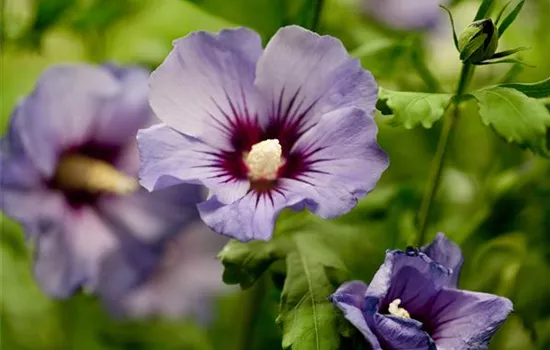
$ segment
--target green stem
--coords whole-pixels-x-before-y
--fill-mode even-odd
[[[238,306],[238,314],[242,315],[241,331],[239,335],[239,339],[237,340],[235,350],[251,350],[254,348],[255,336],[257,328],[256,325],[264,297],[267,290],[267,283],[265,275],[259,278],[252,288],[242,293],[242,301]]]
[[[459,82],[456,93],[457,101],[460,101],[460,97],[463,95],[470,83],[473,76],[475,70],[475,66],[470,64],[465,63],[462,68]]]
[[[417,72],[420,77],[426,85],[428,92],[441,92],[442,90],[441,86],[439,82],[433,74],[426,64],[425,57],[422,48],[422,41],[414,41],[414,45],[412,53],[412,61],[413,65]]]
[[[311,25],[311,29],[312,31],[316,31],[320,22],[322,12],[324,3],[324,0],[317,0],[315,6],[315,8]]]
[[[419,233],[417,243],[418,247],[425,243],[427,224],[433,204],[434,198],[440,184],[442,171],[451,135],[455,124],[460,114],[460,104],[461,98],[468,86],[474,73],[475,67],[469,64],[464,64],[461,73],[454,100],[451,100],[446,108],[449,108],[450,104],[454,103],[453,113],[445,118],[442,128],[437,147],[436,152],[432,161],[426,190],[422,200],[418,216]]]

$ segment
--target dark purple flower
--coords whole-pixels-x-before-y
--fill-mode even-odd
[[[388,27],[401,30],[420,30],[434,28],[442,13],[439,4],[447,5],[450,0],[363,0],[364,7],[368,13]]]
[[[139,189],[136,178],[139,167],[139,158],[134,138],[139,128],[149,125],[153,117],[147,98],[147,72],[136,68],[125,69],[112,67],[95,67],[83,65],[60,65],[45,72],[39,80],[34,91],[20,102],[12,115],[8,131],[0,144],[1,193],[0,204],[3,211],[21,223],[28,238],[33,241],[35,249],[35,275],[43,290],[52,296],[65,297],[81,286],[96,291],[103,258],[114,253],[141,257],[136,263],[150,264],[154,256],[150,246],[178,230],[182,223],[199,215],[194,205],[178,208],[167,200]]]
[[[377,127],[372,118],[377,98],[377,86],[371,74],[362,69],[358,61],[349,57],[341,42],[331,36],[321,36],[296,26],[279,29],[264,50],[259,35],[248,29],[225,30],[215,35],[199,31],[176,41],[174,49],[163,63],[150,77],[150,102],[158,117],[165,123],[140,132],[138,136],[142,166],[139,179],[144,187],[151,189],[160,175],[170,175],[184,182],[199,183],[209,188],[211,197],[199,206],[201,217],[214,231],[245,241],[252,239],[270,239],[278,212],[287,207],[297,210],[306,207],[322,218],[336,217],[351,210],[358,200],[372,190],[388,163],[387,157],[376,144]]]
[[[223,267],[215,256],[227,242],[227,238],[214,233],[197,216],[194,220],[189,220],[181,229],[177,235],[161,243],[156,251],[159,259],[151,264],[135,263],[130,257],[114,253],[105,259],[100,280],[100,292],[109,309],[120,315],[133,317],[160,316],[177,318],[194,316],[203,321],[208,321],[211,315],[212,300],[229,289],[221,280]],[[202,197],[198,186],[184,184],[164,188],[150,193],[166,199],[166,195],[183,200],[179,205],[186,206],[196,204]],[[135,257],[138,262],[143,258]]]
[[[365,337],[375,350],[451,349],[455,350],[486,349],[490,339],[512,310],[512,303],[508,299],[490,294],[459,290],[449,287],[452,271],[418,250],[410,249],[405,252],[399,251],[388,251],[384,263],[375,275],[370,285],[357,280],[342,285],[331,297],[336,306],[342,310],[345,316]],[[446,246],[448,241],[442,234],[428,247]],[[454,256],[446,261],[456,261]]]

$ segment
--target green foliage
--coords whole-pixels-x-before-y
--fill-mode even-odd
[[[481,20],[487,18],[495,4],[495,0],[483,0],[475,16],[474,21]]]
[[[21,42],[25,45],[37,49],[41,48],[42,40],[47,31],[57,25],[63,18],[66,13],[77,4],[77,0],[38,0],[34,10],[32,23],[28,29],[21,38]]]
[[[525,0],[521,0],[511,12],[504,19],[500,25],[498,29],[498,36],[500,37],[515,20],[517,16],[521,10],[525,2]]]
[[[534,83],[515,83],[503,84],[499,86],[502,87],[515,89],[529,97],[539,99],[547,98],[550,97],[550,77],[542,81]]]
[[[550,126],[550,112],[539,102],[529,97],[514,89],[496,86],[482,89],[471,93],[477,101],[481,118],[484,124],[488,126],[492,126],[497,133],[509,142],[514,142],[523,147],[527,147],[539,155],[549,156],[548,146],[548,129]]]
[[[431,128],[435,122],[442,118],[449,103],[452,97],[450,94],[437,94],[414,92],[406,92],[394,91],[380,88],[379,95],[379,101],[377,107],[382,113],[386,115],[390,114],[389,123],[395,126],[403,126],[409,130],[419,125],[425,128]]]
[[[54,301],[41,293],[32,275],[32,260],[18,225],[2,219],[1,234],[0,348],[11,350],[144,350],[281,349],[281,343],[293,349],[365,349],[361,339],[326,299],[340,283],[356,278],[368,282],[382,262],[385,248],[402,248],[417,241],[416,216],[438,138],[437,128],[427,129],[444,116],[445,107],[455,100],[446,92],[455,87],[460,61],[431,35],[408,32],[393,32],[377,27],[347,0],[325,0],[320,30],[336,37],[372,72],[382,87],[378,107],[387,117],[380,118],[378,140],[392,161],[380,184],[348,214],[334,220],[322,220],[305,213],[283,212],[278,220],[275,237],[271,242],[230,243],[219,255],[225,267],[224,282],[248,288],[243,294],[227,294],[212,309],[212,324],[156,319],[129,322],[112,318],[93,296],[79,294],[67,301]],[[461,245],[466,258],[460,287],[507,296],[514,302],[516,310],[491,342],[491,350],[530,350],[550,348],[550,288],[548,284],[550,244],[550,166],[547,160],[520,150],[516,143],[547,155],[548,112],[543,105],[550,97],[550,78],[532,84],[509,83],[542,80],[550,74],[547,56],[549,22],[543,19],[550,6],[548,0],[533,0],[528,4],[531,16],[517,16],[523,0],[503,10],[496,23],[504,47],[530,46],[524,58],[537,67],[518,71],[503,84],[473,92],[482,118],[477,118],[476,103],[461,103],[457,125],[450,143],[441,185],[436,197],[427,237],[441,230]],[[170,50],[172,40],[194,30],[216,31],[228,26],[250,26],[266,40],[281,26],[293,23],[313,27],[319,0],[178,0],[164,1],[50,0],[30,1],[6,0],[1,26],[7,38],[2,48],[2,127],[19,98],[30,91],[40,71],[58,62],[110,59],[156,67]],[[472,84],[477,88],[489,85],[504,71],[478,68]],[[412,54],[441,83],[429,94],[414,91],[432,91],[417,67],[411,66]],[[458,23],[468,23],[473,17],[462,6],[454,7],[461,0],[450,3]],[[490,17],[492,7],[505,1],[484,0],[478,12],[479,20]],[[249,304],[257,303],[256,287],[265,284],[255,318],[243,315]],[[480,120],[515,145],[502,143]],[[493,60],[518,51],[514,49],[495,54]],[[41,47],[39,54],[20,49]],[[275,323],[276,315],[284,335]],[[253,333],[253,342],[245,335]]]
[[[346,269],[338,256],[316,236],[312,234],[305,234],[292,237],[294,247],[286,257],[287,274],[281,298],[281,309],[277,322],[281,325],[283,333],[283,348],[301,349],[339,349],[339,336],[337,326],[339,315],[328,299],[329,295],[335,290],[341,277],[332,282],[332,276],[337,276],[345,273]]]
[[[302,0],[296,1],[274,0],[236,0],[232,1],[218,0],[187,0],[199,6],[210,13],[235,23],[255,29],[266,39],[272,36],[280,27],[291,24],[297,24],[306,27],[311,28],[316,20],[316,8],[319,0]],[[254,13],[253,17],[249,13]]]
[[[241,288],[246,289],[252,286],[257,280],[269,267],[278,258],[276,245],[271,242],[257,241],[253,241],[249,243],[243,243],[233,240],[228,243],[218,255],[225,268],[223,275],[223,281],[228,284],[240,284]]]
[[[60,328],[61,324],[57,316],[57,310],[54,302],[44,295],[35,284],[31,271],[29,255],[25,253],[21,254],[17,246],[22,243],[17,231],[12,229],[6,230],[5,218],[0,218],[2,222],[2,242],[0,246],[0,255],[1,263],[0,276],[2,283],[0,298],[0,312],[1,320],[0,325],[2,348],[9,349],[33,350],[35,349],[54,350],[59,348],[63,338],[63,332]]]
[[[356,254],[370,246],[366,240],[366,231],[344,225],[345,219],[337,225],[328,224],[319,219],[313,219],[311,214],[300,213],[301,219],[291,218],[280,220],[275,238],[268,242],[229,243],[219,255],[225,267],[224,276],[231,276],[225,280],[234,284],[238,283],[245,288],[250,287],[259,277],[262,272],[267,270],[275,278],[283,278],[279,315],[276,319],[282,330],[282,343],[284,349],[339,349],[342,334],[350,334],[341,314],[333,307],[328,298],[340,284],[351,278],[348,266],[364,266],[364,257],[370,253]],[[364,210],[370,211],[382,202],[386,202],[391,198],[384,193],[373,204],[364,206]],[[297,222],[302,222],[300,227]]]

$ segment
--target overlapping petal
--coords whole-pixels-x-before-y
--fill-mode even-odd
[[[215,35],[204,32],[196,32],[174,42],[174,49],[157,70],[152,73],[150,81],[150,102],[156,114],[163,122],[177,130],[190,136],[199,138],[211,146],[227,149],[231,148],[231,136],[228,131],[237,125],[255,119],[257,108],[256,92],[253,86],[256,63],[262,52],[261,39],[255,32],[244,28],[225,30]]]
[[[241,198],[247,193],[250,185],[247,180],[235,179],[225,172],[217,163],[219,159],[217,150],[205,144],[199,140],[180,133],[170,127],[163,124],[158,124],[148,129],[139,131],[138,138],[141,159],[140,182],[145,188],[152,190],[161,176],[170,176],[184,182],[205,184],[222,203],[232,203]]]
[[[365,296],[367,288],[366,284],[360,281],[352,281],[344,284],[337,289],[335,293],[331,295],[331,301],[344,313],[344,317],[358,329],[369,342],[374,350],[382,350],[382,349],[375,334],[371,330],[367,322],[365,315]]]
[[[410,319],[389,315],[382,315],[377,313],[372,316],[371,325],[378,336],[378,338],[382,344],[382,348],[387,349],[428,350],[436,350],[436,347],[429,334],[422,330],[422,324],[414,319]]]
[[[276,217],[283,208],[290,207],[298,207],[302,205],[303,200],[282,188],[280,190],[264,193],[249,192],[242,198],[230,204],[225,204],[219,200],[215,196],[198,205],[201,217],[206,224],[216,232],[235,238],[242,241],[248,241],[253,239],[262,240],[269,240],[272,235]]]
[[[326,114],[321,117],[317,125],[307,131],[294,146],[292,151],[303,155],[305,165],[307,169],[295,179],[287,179],[281,180],[290,191],[304,197],[308,208],[314,213],[324,218],[332,218],[346,213],[356,205],[357,201],[373,189],[381,175],[388,165],[387,155],[375,144],[377,128],[373,120],[366,115],[365,111],[357,108],[352,107],[337,110]]]
[[[449,288],[445,288],[432,303],[430,315],[430,326],[432,330],[432,336],[440,349],[486,349],[491,338],[513,309],[511,301],[505,298],[490,294],[458,290]]]
[[[36,238],[35,273],[37,280],[47,294],[58,297],[66,297],[72,294],[77,287],[84,286],[92,291],[97,287],[100,264],[103,258],[110,252],[116,249],[119,244],[116,237],[112,235],[110,227],[97,215],[92,208],[83,208],[77,212],[73,212],[67,209],[60,218],[52,219],[49,223]]]
[[[450,270],[433,261],[423,253],[413,251],[405,252],[394,250],[386,253],[386,258],[384,263],[376,273],[367,290],[367,295],[380,298],[386,300],[386,305],[396,299],[401,299],[407,310],[412,314],[416,311],[420,311],[423,305],[441,289],[448,282],[450,275]]]
[[[46,71],[37,82],[36,88],[19,107],[20,123],[26,127],[19,129],[19,135],[27,155],[35,167],[47,178],[53,175],[58,157],[62,152],[85,143],[91,139],[91,135],[100,118],[104,116],[103,110],[110,100],[120,93],[121,86],[113,76],[101,68],[84,65],[70,64],[57,66]]]
[[[212,298],[228,289],[221,281],[222,266],[215,256],[227,239],[210,231],[201,223],[197,222],[186,227],[176,236],[165,244],[161,260],[152,271],[143,277],[139,277],[139,269],[128,263],[128,269],[136,274],[136,278],[142,282],[138,285],[120,286],[118,291],[111,291],[107,299],[107,303],[111,309],[115,308],[118,313],[135,317],[158,315],[174,318],[193,316],[205,321],[209,319]],[[112,266],[115,270],[108,268],[103,269],[107,273],[113,273],[122,266],[116,261],[117,256],[113,256],[106,262],[106,266]]]
[[[266,102],[267,120],[262,118],[262,123],[282,125],[287,128],[295,127],[299,133],[315,125],[323,115],[336,109],[354,106],[364,110],[368,116],[372,118],[377,98],[377,86],[370,72],[362,69],[357,59],[351,58],[340,41],[332,36],[322,36],[297,26],[288,26],[281,29],[272,37],[258,63],[256,76],[256,85]]]
[[[144,227],[141,232],[132,230],[132,235],[122,249],[109,255],[102,263],[100,292],[109,308],[118,314],[139,317],[149,315],[165,315],[173,317],[192,314],[203,317],[207,307],[207,299],[221,291],[221,266],[215,258],[215,254],[227,240],[214,234],[199,221],[196,204],[204,198],[201,186],[183,184],[152,191],[149,198],[153,198],[153,203],[144,201],[135,209],[148,209],[141,213],[123,210],[127,218],[135,218],[137,213],[143,215],[150,211],[164,212],[163,217],[158,223],[166,225],[170,222],[177,224],[171,229],[165,227],[158,231],[151,227]],[[144,235],[150,232],[162,232],[163,240],[155,239],[151,243],[151,237]],[[186,206],[188,211],[181,214],[177,204]],[[149,220],[140,220],[136,225],[151,223]],[[172,214],[181,219],[176,223]],[[173,233],[167,236],[167,229]],[[143,253],[148,258],[144,262]],[[124,215],[121,220],[126,223]]]
[[[149,72],[139,67],[134,67],[120,66],[112,64],[108,64],[101,66],[115,77],[121,87],[118,94],[111,99],[103,108],[102,113],[105,115],[99,119],[92,136],[94,141],[101,144],[124,145],[134,141],[137,131],[148,126],[157,121],[149,104],[148,97],[149,87],[148,89]]]
[[[458,284],[458,281],[464,260],[460,247],[455,243],[451,241],[442,233],[438,233],[433,241],[429,244],[421,248],[420,250],[433,260],[438,263],[452,270],[452,274],[448,284],[449,287],[456,288]]]

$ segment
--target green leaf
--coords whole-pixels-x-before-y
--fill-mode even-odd
[[[497,25],[499,24],[502,17],[508,7],[512,2],[512,0],[510,0],[505,4],[497,16],[495,23],[495,25]]]
[[[276,239],[272,239],[270,242],[258,241],[243,243],[233,240],[226,245],[218,255],[225,268],[223,274],[223,281],[227,284],[240,284],[241,288],[246,289],[252,286],[257,280],[269,267],[274,261],[278,259],[276,247]]]
[[[270,37],[281,27],[290,24],[297,24],[306,27],[311,27],[315,19],[315,7],[317,0],[300,0],[296,1],[274,0],[235,0],[231,1],[221,0],[186,0],[199,6],[208,12],[212,14],[230,21],[236,24],[252,28],[259,32],[266,39]]]
[[[318,235],[310,234],[302,234],[291,237],[295,247],[286,257],[287,275],[281,297],[281,309],[277,322],[281,325],[283,334],[283,349],[291,348],[297,350],[313,349],[318,350],[339,350],[340,340],[338,325],[341,316],[328,299],[334,291],[339,279],[335,277],[346,273],[346,269],[341,261],[330,248],[320,240]]]
[[[521,0],[505,19],[503,20],[501,25],[499,26],[498,30],[499,38],[506,30],[514,21],[521,10],[525,2],[525,0]]]
[[[421,124],[424,128],[431,128],[434,123],[443,117],[447,106],[452,96],[451,94],[437,94],[414,92],[406,92],[394,91],[381,88],[379,94],[379,101],[376,107],[384,114],[393,114],[389,121],[393,126],[403,126],[408,129],[411,129]]]
[[[500,87],[509,88],[515,89],[529,97],[539,99],[550,97],[550,77],[542,81],[534,83],[527,83],[523,84],[519,83],[512,83],[500,85]]]
[[[479,112],[483,123],[488,126],[492,126],[497,133],[509,142],[514,142],[523,147],[527,147],[536,153],[545,156],[549,156],[548,145],[548,139],[550,123],[550,113],[544,106],[544,105],[514,89],[505,87],[500,87],[496,86],[483,89],[471,93],[478,102]]]
[[[487,18],[495,2],[494,0],[484,0],[480,6],[477,13],[476,14],[474,21],[475,21]]]

